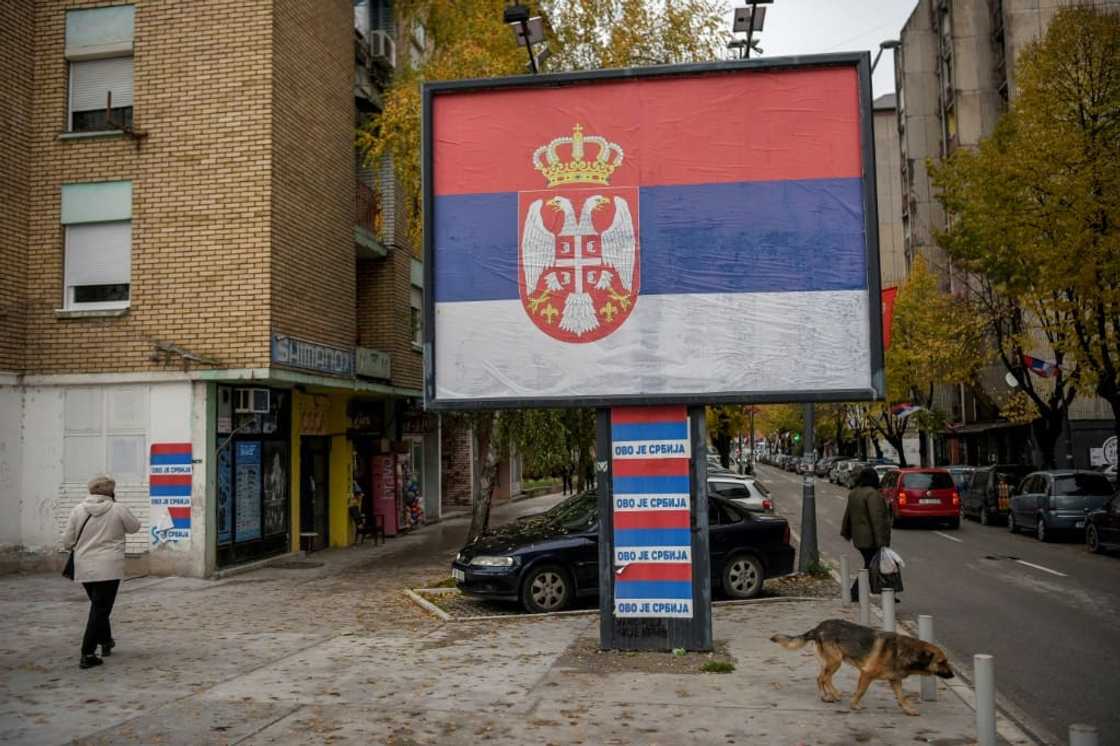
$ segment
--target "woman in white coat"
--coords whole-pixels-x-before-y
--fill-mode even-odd
[[[82,582],[90,601],[90,608],[81,648],[80,668],[84,669],[101,664],[103,660],[96,655],[97,645],[101,646],[103,656],[109,656],[115,644],[111,633],[110,618],[120,582],[125,572],[125,534],[139,532],[140,523],[127,507],[115,501],[115,481],[107,476],[93,478],[87,485],[89,495],[72,510],[63,537],[64,546],[74,548],[74,582]]]

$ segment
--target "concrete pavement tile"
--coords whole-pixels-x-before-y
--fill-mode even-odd
[[[279,705],[262,702],[233,702],[211,703],[192,698],[164,706],[123,723],[75,740],[81,746],[121,744],[159,744],[163,746],[193,746],[197,744],[227,744],[240,742],[299,709],[298,705]]]

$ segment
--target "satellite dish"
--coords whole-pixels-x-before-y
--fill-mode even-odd
[[[1009,387],[1014,388],[1018,387],[1019,383],[1015,376],[1009,371],[1005,376],[1005,381]]]

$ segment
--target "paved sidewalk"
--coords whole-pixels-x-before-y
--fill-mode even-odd
[[[731,674],[664,673],[653,654],[592,654],[597,630],[594,615],[441,624],[410,604],[399,590],[443,575],[466,520],[428,528],[377,549],[343,550],[312,555],[323,567],[295,570],[265,569],[219,581],[144,578],[125,583],[113,620],[119,647],[101,668],[79,671],[76,652],[86,606],[83,592],[54,576],[0,577],[0,611],[6,633],[0,646],[0,740],[23,744],[96,743],[449,743],[684,743],[825,744],[968,743],[974,716],[961,700],[943,688],[940,702],[920,704],[921,718],[903,716],[885,683],[872,686],[861,713],[818,701],[815,690],[816,660],[811,650],[787,653],[766,639],[775,632],[798,633],[826,618],[852,613],[829,601],[768,601],[715,609],[715,635],[738,666]],[[534,512],[554,500],[541,499],[503,507],[502,512]],[[839,688],[850,695],[856,679],[848,666],[836,677]],[[690,656],[683,664],[699,667],[702,657]]]

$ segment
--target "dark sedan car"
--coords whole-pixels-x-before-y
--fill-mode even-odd
[[[1096,472],[1072,471],[1045,471],[1035,472],[1027,476],[1016,495],[1011,498],[1011,509],[1008,519],[1009,530],[1014,534],[1021,528],[1033,528],[1037,539],[1041,541],[1047,541],[1060,531],[1076,531],[1079,535],[1083,535],[1088,514],[1102,507],[1115,494],[1112,486],[1102,474]]]
[[[1109,503],[1090,513],[1086,518],[1086,544],[1090,552],[1099,553],[1109,546],[1120,548],[1120,493],[1113,497]]]
[[[578,597],[598,594],[598,495],[586,493],[568,499],[547,512],[489,531],[462,549],[452,564],[452,574],[459,589],[467,594],[491,599],[518,601],[530,612],[558,611],[567,607]],[[791,532],[785,519],[751,513],[724,499],[709,496],[711,583],[732,598],[750,598],[760,593],[764,579],[792,573],[795,552],[789,541]]]

